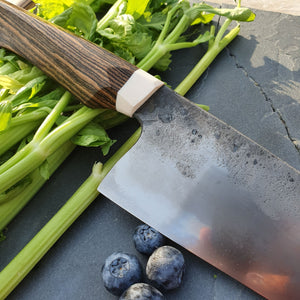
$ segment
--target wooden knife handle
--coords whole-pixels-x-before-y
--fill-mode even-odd
[[[48,76],[55,80],[68,90],[76,97],[86,105],[94,108],[98,107],[115,108],[116,96],[120,89],[137,69],[135,66],[120,58],[106,50],[94,44],[57,27],[50,23],[34,15],[3,0],[0,0],[0,46],[12,51],[24,58],[39,68]]]

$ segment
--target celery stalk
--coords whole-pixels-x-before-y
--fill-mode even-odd
[[[30,143],[4,164],[0,166],[0,193],[4,192],[15,184],[25,176],[41,165],[46,160],[48,156],[52,154],[82,128],[103,111],[103,109],[95,109],[81,108],[86,112],[69,122],[67,121],[62,124],[53,130],[40,142],[34,140]]]
[[[32,182],[23,188],[21,192],[10,201],[3,203],[0,207],[0,231],[9,223],[28,202],[36,193],[43,185],[47,180],[41,176],[39,170],[35,169],[30,175]],[[75,145],[69,141],[68,141],[53,154],[48,158],[49,169],[49,173],[53,174],[54,172],[69,155],[74,149]]]
[[[40,124],[42,122],[38,121],[32,121],[22,125],[16,126],[10,128],[6,131],[0,133],[0,155],[4,154],[4,153],[19,142],[29,134],[35,130]]]
[[[103,179],[113,166],[134,144],[140,136],[140,130],[137,130],[115,154],[106,162],[104,166],[100,163],[96,163],[93,168],[92,173],[88,178],[65,204],[55,215],[36,235],[0,273],[0,299],[6,298],[10,293],[22,280],[60,237],[82,213],[99,194],[97,188]]]
[[[237,36],[240,30],[240,26],[238,25],[229,32],[226,36],[222,38],[225,31],[228,27],[232,20],[227,19],[222,26],[216,37],[214,41],[211,42],[208,50],[205,54],[196,65],[193,69],[185,78],[176,88],[176,91],[180,94],[185,94],[195,83],[222,50]]]
[[[117,16],[120,8],[121,8],[122,5],[126,5],[127,3],[127,1],[123,0],[117,0],[108,11],[105,15],[105,16],[101,18],[97,25],[97,31],[99,31],[107,27],[110,20]]]

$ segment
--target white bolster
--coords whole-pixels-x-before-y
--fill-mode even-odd
[[[130,117],[132,117],[136,110],[143,105],[150,96],[164,84],[162,81],[154,77],[148,73],[138,68],[131,76],[121,89],[118,91],[116,99],[116,110]]]

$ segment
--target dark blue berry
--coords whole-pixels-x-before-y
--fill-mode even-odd
[[[165,298],[161,292],[152,286],[148,284],[144,283],[136,283],[128,288],[122,295],[119,300],[164,300]]]
[[[148,225],[144,224],[143,225],[139,225],[135,230],[133,237],[134,243],[136,250],[143,254],[150,255],[152,254],[154,250],[160,247],[165,244],[165,239],[163,235],[161,234],[156,230]]]
[[[122,294],[127,288],[133,284],[141,281],[142,277],[142,269],[141,265],[136,256],[121,252],[116,252],[107,257],[102,268],[102,276],[105,288],[114,295],[118,296]]]
[[[184,258],[181,252],[175,248],[170,246],[163,246],[154,251],[152,255],[149,258],[146,268],[146,274],[148,278],[152,281],[155,286],[168,290],[174,289],[180,286],[183,276],[185,269],[185,263]]]

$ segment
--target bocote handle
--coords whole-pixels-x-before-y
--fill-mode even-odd
[[[103,107],[115,109],[116,97],[118,92],[137,69],[135,66],[120,58],[106,50],[82,38],[80,38],[34,15],[3,0],[0,0],[0,46],[5,48],[21,56],[39,68],[48,76],[58,82],[86,105],[90,107]]]

